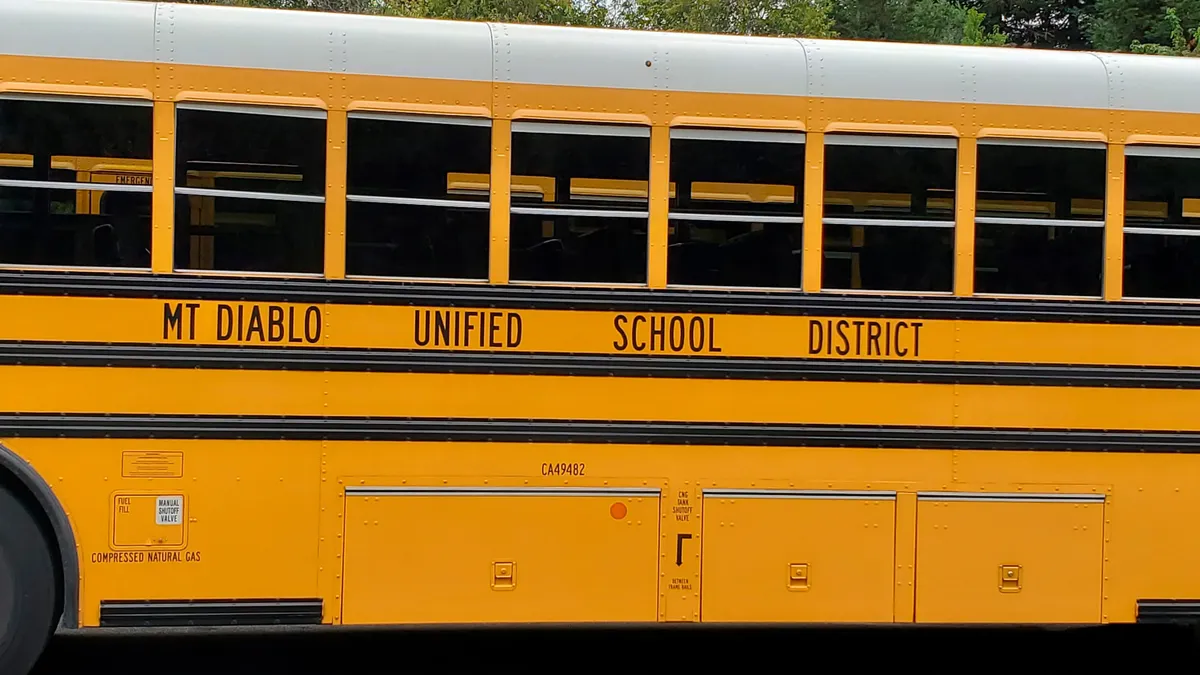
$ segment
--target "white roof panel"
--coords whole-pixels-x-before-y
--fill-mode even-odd
[[[337,39],[344,45],[344,58],[339,68],[348,73],[367,75],[454,79],[485,82],[492,80],[492,48],[491,29],[484,23],[450,21],[435,21],[387,17],[337,15],[331,18],[329,29],[338,33]]]
[[[646,40],[634,32],[573,28],[553,28],[519,25],[492,24],[495,58],[494,79],[499,82],[515,82],[531,84],[644,89],[662,88],[663,68],[658,64],[661,54],[654,41]]]
[[[794,96],[805,96],[807,91],[806,56],[802,47],[793,39],[756,38],[736,36],[671,35],[672,40],[665,46],[668,67],[668,89],[676,91]]]
[[[966,64],[974,92],[974,100],[979,103],[1087,108],[1103,109],[1108,103],[1108,84],[1106,70],[1103,63],[1092,53],[1055,50],[976,48],[961,48],[955,56]]]
[[[882,42],[818,40],[801,40],[808,57],[808,91],[812,97],[941,101],[967,101],[970,96],[966,71],[957,53],[934,47]]]
[[[330,29],[331,17],[313,12],[159,3],[157,22],[158,61],[182,64],[320,72],[331,72],[336,55],[341,48]]]
[[[805,88],[803,51],[793,40],[607,30],[492,24],[495,43],[495,80],[533,84],[699,92],[803,95]]]
[[[797,40],[438,21],[112,0],[0,0],[0,54],[240,67],[328,73],[341,73],[650,90],[997,104],[1200,113],[1200,59],[834,40]]]
[[[1126,55],[1105,54],[1099,56],[1107,67],[1111,84],[1109,105],[1115,109],[1128,110],[1193,113],[1200,113],[1200,63],[1190,58],[1143,55]]]
[[[120,60],[151,63],[154,59],[154,26],[155,4],[143,2],[115,2],[104,0],[0,0],[0,53],[27,56]]]
[[[944,102],[970,102],[1038,106],[1105,107],[1107,98],[1104,65],[1091,54],[1011,49],[858,41],[801,40],[808,54],[809,95],[839,98]]]

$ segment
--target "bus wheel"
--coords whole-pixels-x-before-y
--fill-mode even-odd
[[[56,591],[53,559],[45,539],[34,518],[11,493],[0,487],[0,673],[7,675],[27,675],[38,659],[52,633],[55,609]]]

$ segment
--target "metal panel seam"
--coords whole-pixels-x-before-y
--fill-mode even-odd
[[[897,500],[897,492],[893,490],[847,490],[825,489],[783,489],[765,488],[761,489],[719,488],[701,490],[704,498],[749,499],[794,499],[839,500],[891,501]]]
[[[518,487],[472,487],[468,486],[454,487],[428,486],[348,486],[345,490],[345,495],[366,496],[456,496],[462,497],[473,496],[571,496],[586,497],[661,496],[661,488],[615,487],[560,487],[540,486]]]
[[[816,96],[813,78],[814,74],[812,64],[813,60],[812,55],[808,50],[805,39],[801,38],[794,38],[794,40],[799,46],[803,55],[804,65],[804,73],[803,71],[805,99],[807,101]],[[810,117],[811,111],[806,104],[805,117],[804,122],[806,131],[812,131]]]
[[[498,104],[497,97],[496,74],[497,61],[496,54],[496,38],[493,22],[486,22],[485,24],[488,30],[489,40],[489,78],[490,118],[494,120],[497,116]]]
[[[1111,81],[1112,75],[1108,68],[1107,62],[1101,55],[1091,52],[1085,52],[1090,56],[1096,59],[1104,70],[1105,74],[1105,95],[1104,100],[1106,101],[1110,114],[1113,110],[1112,99],[1112,85]]]
[[[993,502],[1089,503],[1106,503],[1106,495],[1102,494],[1074,493],[1032,493],[986,492],[918,491],[917,495],[918,501],[933,501],[944,502],[948,501]]]

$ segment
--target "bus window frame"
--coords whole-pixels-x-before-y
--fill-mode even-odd
[[[575,288],[649,289],[653,271],[650,239],[651,213],[650,178],[655,158],[652,140],[653,128],[651,124],[620,121],[584,121],[565,119],[514,119],[510,125],[509,155],[510,163],[510,182],[520,176],[511,170],[512,147],[518,134],[571,135],[626,138],[644,138],[651,142],[645,158],[647,171],[645,209],[583,209],[525,206],[517,205],[510,195],[509,212],[509,259],[510,271],[507,285],[528,287]],[[511,273],[511,250],[512,228],[511,219],[512,215],[558,215],[588,217],[596,216],[634,220],[641,219],[646,222],[647,230],[645,280],[641,282],[625,282],[534,280],[514,278]]]
[[[1108,227],[1106,218],[1111,202],[1111,195],[1105,190],[1101,215],[1094,219],[1064,219],[1024,218],[1000,216],[979,216],[978,201],[980,187],[978,182],[979,162],[979,149],[985,146],[997,146],[1047,148],[1068,148],[1098,150],[1105,152],[1105,188],[1111,179],[1106,159],[1113,150],[1106,141],[1052,136],[1026,136],[986,135],[977,138],[975,161],[973,169],[975,179],[974,198],[975,196],[971,246],[972,256],[972,296],[1002,300],[1046,300],[1089,301],[1104,300],[1106,270],[1102,259],[1101,264],[1100,292],[1095,295],[982,292],[978,290],[977,270],[978,260],[978,225],[983,224],[1008,224],[1026,226],[1059,226],[1082,227],[1104,230]],[[1104,235],[1102,234],[1102,257],[1104,254]]]
[[[178,111],[192,111],[257,115],[262,116],[323,120],[325,132],[321,139],[321,145],[327,148],[330,134],[329,111],[323,108],[271,104],[233,103],[185,100],[176,102],[172,112],[174,119],[172,141],[175,148],[175,166],[171,167],[171,175],[175,178],[171,193],[173,204],[180,196],[217,197],[301,203],[326,204],[327,187],[318,195],[293,194],[251,191],[180,187],[177,167],[180,129]],[[326,274],[326,256],[322,255],[321,271],[315,272],[286,272],[243,270],[197,269],[182,266],[178,256],[174,256],[171,273],[210,277],[243,277],[289,279],[324,279]],[[328,212],[326,208],[322,220],[322,246],[326,245],[324,232],[328,226]],[[176,223],[172,219],[171,236],[178,237]],[[326,174],[324,184],[328,184],[329,176]],[[173,241],[170,244],[173,250],[177,243]]]
[[[961,167],[961,140],[959,136],[928,133],[878,133],[871,131],[850,129],[845,131],[832,131],[824,134],[821,167],[822,176],[820,200],[821,206],[821,219],[818,230],[820,236],[816,243],[821,263],[820,267],[819,292],[823,294],[865,296],[953,297],[955,293],[956,242],[960,234],[957,217],[959,199],[957,177]],[[827,180],[828,150],[829,146],[842,146],[927,149],[952,149],[955,154],[953,169],[956,181],[953,187],[954,204],[949,218],[943,220],[926,218],[848,217],[826,215],[825,200],[830,191]],[[945,290],[865,289],[826,287],[824,283],[825,260],[840,258],[847,254],[826,249],[825,226],[832,225],[903,227],[951,230],[950,288]]]
[[[347,123],[356,119],[389,122],[399,122],[453,126],[485,127],[489,129],[488,153],[490,162],[493,154],[495,127],[493,120],[488,117],[432,113],[424,114],[367,110],[352,110],[347,112]],[[488,180],[488,199],[475,201],[445,198],[401,197],[366,195],[355,195],[349,190],[349,172],[350,150],[347,142],[346,202],[409,206],[423,206],[466,209],[488,212],[490,226],[492,177],[489,165]],[[444,284],[491,285],[486,271],[483,277],[446,277],[391,275],[346,274],[345,279],[378,282]],[[347,235],[343,240],[343,245],[348,255],[349,239]],[[347,228],[350,221],[347,216],[344,223]],[[493,243],[489,241],[488,257]]]
[[[1193,228],[1185,228],[1170,225],[1160,226],[1128,226],[1128,185],[1129,179],[1128,158],[1135,157],[1175,158],[1197,160],[1200,164],[1200,147],[1194,146],[1144,142],[1127,144],[1124,148],[1122,165],[1124,190],[1120,198],[1123,208],[1120,223],[1121,230],[1122,250],[1126,250],[1125,240],[1128,234],[1148,235],[1200,237],[1200,226]],[[1200,296],[1192,297],[1139,296],[1123,294],[1119,300],[1137,302],[1183,304],[1200,304]],[[1122,288],[1124,288],[1124,274],[1122,274]]]
[[[799,129],[739,129],[714,126],[677,126],[669,128],[667,166],[670,167],[670,142],[677,140],[690,140],[732,143],[764,143],[808,146],[809,141],[807,131]],[[668,176],[669,185],[668,206],[666,210],[668,227],[679,221],[780,224],[803,226],[805,221],[803,211],[805,197],[803,191],[807,190],[804,159],[796,168],[796,174],[803,193],[797,196],[798,215],[760,214],[747,213],[727,214],[675,211],[670,208],[670,202],[677,188],[674,176]],[[668,254],[666,261],[666,289],[751,292],[760,293],[804,293],[802,278],[796,286],[743,286],[712,284],[683,284],[670,282],[670,259]],[[802,235],[801,249],[805,246]]]
[[[89,205],[94,200],[99,203],[96,193],[119,192],[153,195],[153,185],[127,185],[115,183],[82,183],[77,181],[33,180],[0,178],[0,187],[71,191],[76,193],[76,204],[85,193]],[[153,109],[154,103],[152,99],[129,97],[14,92],[4,91],[0,93],[0,101],[21,101],[54,104],[95,105],[104,105]],[[21,270],[67,272],[115,272],[137,274],[151,274],[152,262],[143,267],[117,267],[98,265],[53,265],[0,263],[0,270]],[[129,161],[149,161],[153,167],[153,150],[150,160],[130,158],[102,158],[60,154],[53,155],[51,159],[73,158],[114,162]],[[154,229],[151,223],[150,245],[153,246]],[[153,149],[153,122],[151,128],[151,149]],[[74,168],[77,177],[82,170]],[[154,177],[151,169],[150,178]]]

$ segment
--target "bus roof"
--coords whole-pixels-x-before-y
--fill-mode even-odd
[[[645,90],[960,103],[976,103],[1189,113],[1200,112],[1200,61],[1178,57],[857,41],[746,37],[501,24],[110,0],[0,0],[0,54],[270,69],[294,71]]]

